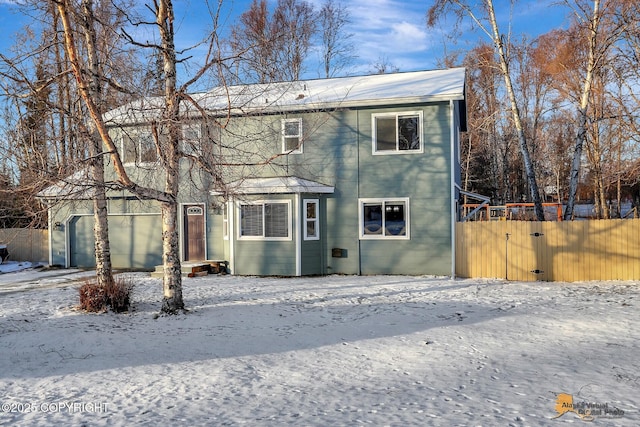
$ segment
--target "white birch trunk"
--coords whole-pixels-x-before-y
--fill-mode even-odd
[[[527,144],[523,126],[514,91],[509,71],[508,62],[498,27],[492,0],[486,0],[486,2],[493,33],[493,40],[497,50],[500,62],[502,75],[503,75],[507,92],[510,102],[513,120],[516,131],[525,169],[526,175],[531,197],[534,204],[534,209],[536,217],[539,221],[544,221],[544,213],[542,203],[533,165]]]
[[[165,169],[165,193],[170,196],[167,202],[162,203],[163,243],[163,262],[164,266],[163,287],[163,299],[162,312],[173,313],[184,309],[179,243],[178,209],[179,175],[179,163],[180,159],[178,150],[181,132],[179,110],[179,100],[176,88],[177,84],[176,58],[173,23],[174,18],[171,0],[161,0],[157,3],[156,16],[156,22],[160,31],[164,69],[165,87],[165,115],[163,124],[167,127],[168,135],[166,141],[162,138],[156,137],[156,141],[163,149],[159,150]]]
[[[583,148],[586,141],[587,133],[587,118],[589,102],[596,61],[596,56],[597,36],[600,16],[599,11],[600,0],[595,0],[594,5],[593,14],[590,23],[590,33],[588,59],[587,67],[580,104],[578,111],[578,131],[576,137],[570,173],[570,179],[568,193],[568,201],[564,216],[565,221],[573,218],[577,192],[580,176]]]
[[[110,245],[108,233],[108,213],[104,180],[104,160],[100,154],[102,145],[99,134],[97,133],[95,124],[90,120],[87,124],[89,143],[89,149],[91,160],[90,167],[93,183],[94,233],[95,242],[96,276],[97,284],[103,286],[113,284],[112,266],[110,252]],[[87,64],[90,73],[89,90],[90,95],[101,109],[103,99],[99,77],[99,67],[97,53],[92,0],[82,0],[83,25],[87,47]]]
[[[176,120],[178,110],[177,97],[175,93],[175,50],[173,46],[173,13],[166,1],[162,1],[159,7],[158,22],[162,22],[160,11],[164,12],[162,18],[164,23],[162,29],[170,28],[171,43],[164,45],[172,50],[169,55],[173,58],[173,96],[166,99],[172,100],[167,107],[170,129],[173,149],[163,152],[163,154],[170,153],[163,159],[167,174],[166,187],[169,193],[141,186],[131,180],[123,164],[117,148],[109,133],[102,116],[100,105],[92,95],[85,71],[82,67],[75,41],[75,35],[69,15],[69,0],[60,0],[55,2],[64,29],[65,47],[73,73],[78,85],[78,90],[86,106],[100,139],[110,156],[120,187],[143,198],[153,199],[160,202],[163,216],[163,258],[165,262],[165,297],[163,303],[163,311],[174,313],[183,308],[182,289],[179,254],[177,218],[178,159],[177,150],[177,139],[179,135],[179,125]],[[170,81],[165,86],[170,87]]]

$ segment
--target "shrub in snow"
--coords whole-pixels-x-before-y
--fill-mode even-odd
[[[106,300],[107,305],[115,312],[121,312],[128,311],[130,304],[130,295],[133,285],[127,280],[120,277],[115,277],[113,283],[109,284],[104,287]]]
[[[80,308],[89,312],[101,312],[105,311],[109,308],[115,312],[123,312],[128,310],[130,305],[130,294],[133,286],[129,281],[121,277],[116,277],[113,282],[102,286],[92,282],[87,282],[79,288],[80,304]]]
[[[98,312],[106,310],[106,302],[105,293],[103,287],[91,282],[87,282],[79,288],[80,303],[80,308],[89,312]]]

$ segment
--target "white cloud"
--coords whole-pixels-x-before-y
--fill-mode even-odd
[[[411,23],[404,21],[400,23],[392,25],[392,41],[394,45],[402,51],[411,52],[424,51],[427,47],[427,35],[426,30]]]
[[[382,58],[403,70],[407,70],[409,61],[412,69],[430,67],[426,55],[430,45],[430,40],[426,26],[426,6],[420,2],[415,2],[392,0],[355,0],[348,2],[347,7],[350,12],[352,24],[348,31],[353,33],[358,55],[363,62],[372,63]]]

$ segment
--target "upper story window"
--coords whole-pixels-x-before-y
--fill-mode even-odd
[[[182,149],[185,153],[190,154],[195,154],[200,152],[201,138],[201,127],[199,123],[190,123],[182,126]]]
[[[282,129],[282,153],[291,154],[299,154],[303,152],[302,146],[303,144],[302,121],[301,117],[296,119],[282,119],[281,123]]]
[[[373,154],[417,153],[423,152],[422,130],[423,114],[420,110],[415,112],[383,113],[372,114]]]
[[[122,161],[129,164],[154,163],[158,160],[156,145],[152,134],[150,130],[142,129],[136,129],[125,134],[122,139],[122,143],[121,152],[123,157]]]
[[[266,240],[291,240],[291,224],[290,203],[287,201],[280,202],[274,201],[268,201],[249,204],[241,204],[239,208],[240,216],[239,238],[243,239]]]

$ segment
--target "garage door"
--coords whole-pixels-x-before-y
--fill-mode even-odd
[[[162,252],[161,219],[159,215],[109,215],[109,235],[113,268],[121,269],[125,268],[144,269],[150,269],[162,263]],[[71,219],[68,226],[69,236],[69,261],[71,267],[88,268],[96,267],[93,230],[94,221],[93,216],[76,216]]]

